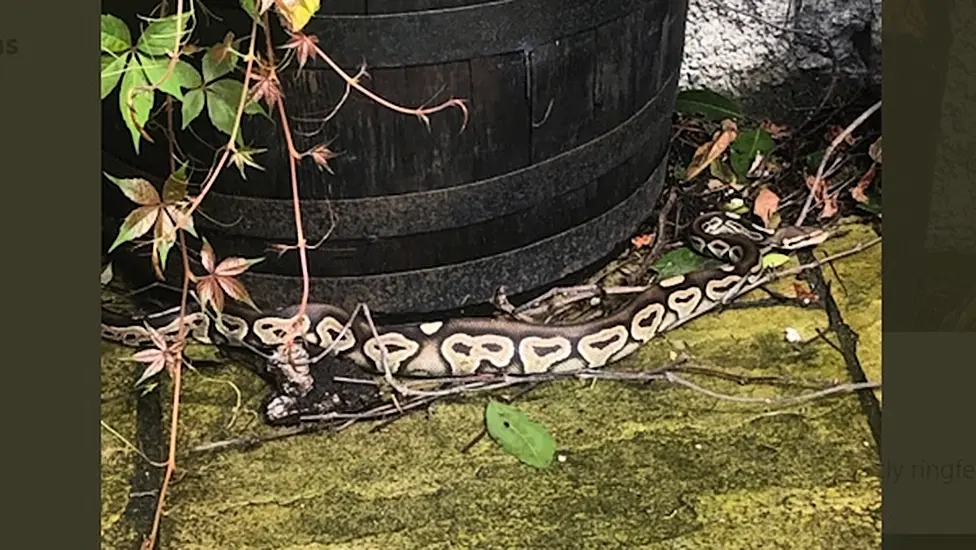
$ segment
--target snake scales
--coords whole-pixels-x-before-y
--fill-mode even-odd
[[[761,247],[793,250],[821,243],[828,235],[816,227],[788,227],[774,231],[752,224],[733,214],[714,212],[697,217],[690,230],[687,243],[697,252],[725,262],[723,266],[665,279],[641,292],[609,317],[572,325],[543,325],[508,319],[465,317],[375,327],[377,332],[359,316],[350,322],[350,313],[328,304],[309,303],[302,323],[305,345],[297,347],[308,357],[331,348],[339,357],[346,357],[368,371],[383,374],[387,366],[393,375],[412,377],[451,377],[493,372],[517,375],[599,368],[627,356],[656,335],[721,303],[728,293],[761,277]],[[299,307],[290,306],[271,313],[261,313],[227,304],[219,322],[205,310],[191,308],[186,316],[189,337],[197,341],[265,350],[280,359],[287,332]],[[179,307],[139,319],[126,318],[103,311],[102,337],[131,347],[152,344],[146,324],[168,339],[174,337],[179,330]]]

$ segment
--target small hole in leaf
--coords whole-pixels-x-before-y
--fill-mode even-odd
[[[510,425],[508,421],[504,421],[503,424],[504,427],[506,428],[510,428]]]

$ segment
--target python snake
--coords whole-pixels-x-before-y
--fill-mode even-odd
[[[410,377],[447,377],[489,373],[521,375],[599,368],[626,357],[655,336],[722,303],[729,293],[762,277],[761,246],[793,251],[825,241],[828,233],[813,227],[787,227],[774,231],[748,222],[732,213],[716,212],[698,216],[691,227],[687,243],[697,252],[725,262],[723,266],[668,278],[646,289],[610,316],[582,323],[563,325],[546,325],[501,318],[468,317],[430,320],[422,323],[381,326],[373,328],[360,316],[350,322],[350,313],[328,304],[309,303],[301,320],[305,343],[300,347],[306,358],[331,347],[337,355],[347,357],[369,372]],[[185,318],[189,337],[201,343],[240,346],[271,352],[280,369],[284,363],[279,357],[299,306],[290,306],[266,315],[227,303],[218,323],[215,316],[197,307],[189,309]],[[128,319],[103,311],[102,335],[105,339],[136,347],[152,344],[147,325],[169,340],[179,331],[179,307],[139,319]],[[290,378],[303,380],[300,371]],[[305,389],[310,384],[306,375]]]

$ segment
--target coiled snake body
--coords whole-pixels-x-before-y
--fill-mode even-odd
[[[350,313],[329,304],[309,303],[302,324],[308,354],[332,348],[337,355],[347,357],[370,372],[411,377],[448,377],[493,372],[517,375],[599,368],[625,357],[659,333],[719,305],[730,292],[761,277],[761,246],[792,250],[821,243],[828,235],[817,228],[787,227],[773,232],[728,213],[712,213],[699,216],[693,223],[687,241],[696,252],[727,262],[724,266],[665,279],[636,295],[631,301],[609,317],[572,325],[545,325],[500,318],[473,318],[433,319],[427,322],[374,327],[379,338],[361,317],[350,322]],[[219,322],[209,312],[191,308],[185,319],[190,337],[202,343],[217,343],[280,351],[298,306],[287,307],[267,315],[227,304]],[[152,342],[146,323],[166,338],[174,336],[180,327],[177,308],[139,320],[127,319],[103,312],[102,337],[125,345],[142,346]]]

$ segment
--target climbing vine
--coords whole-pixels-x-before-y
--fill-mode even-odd
[[[250,34],[241,38],[228,31],[219,43],[201,47],[192,41],[198,22],[195,2],[179,0],[159,4],[152,17],[140,15],[140,29],[132,29],[116,14],[101,15],[101,98],[107,107],[113,95],[137,156],[150,147],[166,147],[170,171],[160,189],[147,179],[126,174],[104,174],[111,185],[115,185],[133,204],[108,251],[109,255],[124,245],[150,245],[153,273],[163,282],[172,249],[176,247],[182,264],[180,329],[174,340],[152,332],[153,347],[136,352],[133,359],[146,365],[139,384],[166,370],[173,383],[169,451],[151,532],[144,541],[144,548],[154,547],[168,487],[176,465],[181,373],[189,364],[184,354],[187,332],[185,318],[190,297],[219,315],[227,298],[255,307],[245,287],[237,278],[264,258],[221,257],[193,223],[203,202],[224,170],[236,168],[244,178],[250,172],[263,170],[261,156],[270,145],[245,143],[241,129],[250,117],[266,117],[280,126],[288,159],[294,210],[295,244],[277,247],[276,253],[298,252],[304,289],[288,342],[298,335],[309,299],[308,245],[299,206],[297,163],[309,161],[330,172],[329,161],[337,156],[328,143],[320,143],[305,151],[296,151],[279,76],[283,70],[302,70],[310,58],[322,60],[346,83],[346,93],[324,121],[332,118],[353,91],[393,111],[418,117],[426,125],[430,115],[452,107],[461,109],[467,121],[466,103],[453,98],[432,107],[407,108],[387,100],[360,83],[366,72],[364,65],[356,74],[348,74],[320,47],[315,36],[301,32],[319,9],[319,0],[239,0],[240,8],[251,16]],[[209,124],[227,139],[216,147],[217,157],[201,180],[193,183],[189,158],[182,152],[181,141],[200,124]],[[281,28],[288,40],[276,47],[272,40],[272,24]],[[204,273],[192,270],[190,256],[198,257]],[[276,50],[285,52],[279,60]]]

